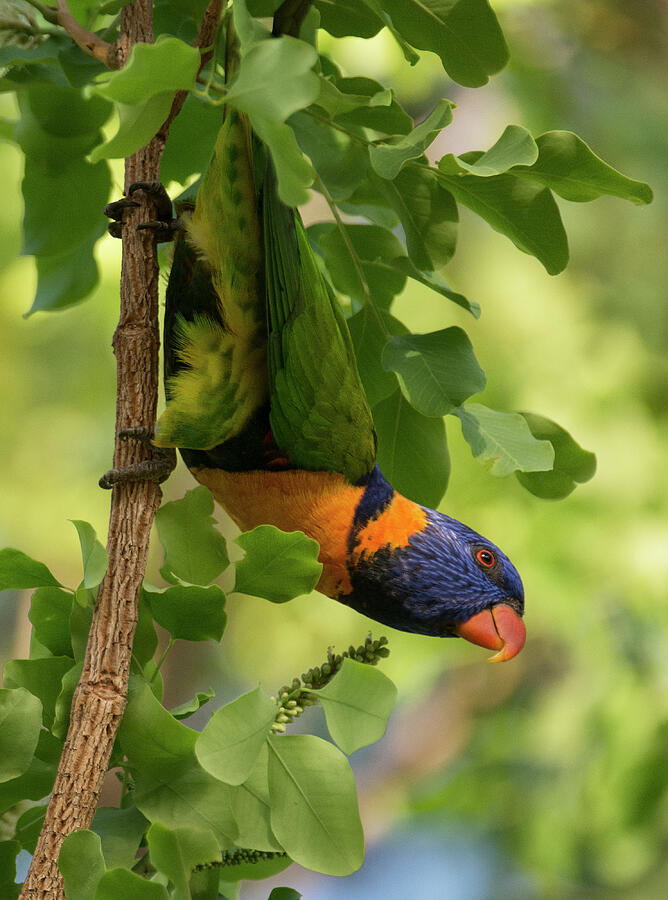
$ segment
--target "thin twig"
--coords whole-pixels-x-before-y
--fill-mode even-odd
[[[117,46],[104,41],[96,34],[85,29],[71,14],[68,7],[67,0],[57,0],[57,11],[55,23],[61,26],[79,47],[85,52],[97,59],[109,69],[120,69],[120,62]]]

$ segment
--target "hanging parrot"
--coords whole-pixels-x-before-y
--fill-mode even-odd
[[[298,212],[280,202],[272,162],[243,115],[228,107],[208,170],[204,174],[194,205],[181,210],[166,298],[164,336],[167,407],[156,428],[155,446],[178,449],[189,468],[244,532],[266,522],[288,532],[298,530],[319,542],[323,567],[318,590],[379,622],[408,632],[438,636],[459,636],[496,652],[492,660],[507,660],[519,653],[525,641],[523,584],[515,568],[498,547],[457,520],[405,498],[390,485],[376,465],[376,439],[372,415],[360,380],[350,335],[339,306],[318,267]]]

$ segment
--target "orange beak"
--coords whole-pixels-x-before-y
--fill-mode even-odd
[[[455,630],[457,635],[479,646],[499,651],[488,660],[497,662],[510,660],[520,652],[524,645],[526,637],[526,629],[520,616],[508,604],[499,604],[475,615],[466,621],[456,626]]]

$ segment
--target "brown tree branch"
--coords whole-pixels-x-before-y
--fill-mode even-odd
[[[110,567],[99,589],[81,679],[73,697],[70,724],[45,820],[20,900],[63,900],[63,882],[57,864],[61,845],[66,836],[91,824],[119,724],[125,708],[133,640],[137,618],[137,601],[146,563],[150,529],[161,496],[158,485],[148,482],[117,485],[113,488],[107,546]],[[117,382],[116,433],[131,426],[154,427],[158,388],[158,267],[155,241],[149,232],[135,230],[138,223],[152,218],[152,210],[145,205],[130,211],[124,229],[119,323],[112,342],[117,360]],[[123,9],[119,45],[120,60],[124,63],[136,41],[152,42],[152,0],[137,0]],[[148,145],[126,160],[125,175],[126,186],[136,180],[158,180],[162,142],[154,138]],[[144,459],[147,451],[137,442],[116,440],[114,466],[123,466]]]
[[[97,59],[110,69],[117,69],[126,61],[121,59],[117,45],[111,44],[105,41],[96,34],[85,29],[71,14],[68,7],[67,0],[57,0],[57,9],[54,14],[49,20],[56,24],[60,25],[82,50]]]

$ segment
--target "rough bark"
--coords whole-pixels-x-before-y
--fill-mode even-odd
[[[108,539],[109,568],[99,590],[81,678],[73,698],[70,723],[44,824],[20,900],[60,900],[64,897],[62,879],[56,862],[64,837],[91,824],[119,724],[125,707],[133,641],[137,618],[137,602],[147,557],[150,529],[160,498],[160,488],[152,482],[117,484],[112,492]],[[116,432],[131,426],[154,427],[158,389],[158,266],[154,237],[147,231],[136,231],[134,225],[153,218],[148,203],[128,212],[124,227],[119,323],[112,342],[117,361]],[[139,0],[124,8],[118,51],[124,63],[135,41],[152,42],[152,0]],[[137,180],[158,180],[163,140],[155,140],[126,160],[125,185]],[[113,466],[122,466],[143,460],[147,452],[137,441],[116,441]]]

